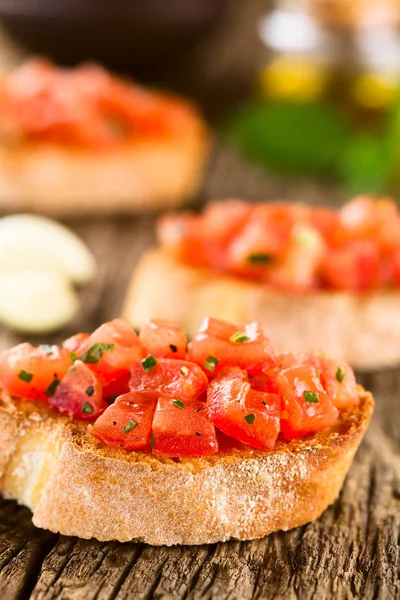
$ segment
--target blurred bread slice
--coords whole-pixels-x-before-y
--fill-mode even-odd
[[[192,336],[203,317],[208,315],[240,324],[256,320],[262,323],[277,352],[292,351],[320,350],[333,357],[342,358],[358,369],[374,370],[398,365],[400,361],[400,291],[380,291],[360,294],[349,292],[316,291],[302,294],[291,294],[275,291],[263,284],[221,274],[206,268],[198,268],[182,264],[161,250],[152,250],[143,255],[133,275],[124,304],[123,315],[133,326],[140,327],[154,315],[176,322]]]
[[[201,183],[210,144],[210,133],[201,118],[193,111],[192,125],[184,136],[178,137],[134,140],[108,152],[81,149],[50,143],[21,142],[13,144],[0,143],[0,211],[34,211],[60,215],[92,213],[133,212],[175,207],[184,204],[198,189]]]

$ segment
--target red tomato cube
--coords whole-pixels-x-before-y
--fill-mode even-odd
[[[69,351],[55,346],[43,346],[35,347],[28,343],[23,343],[0,354],[0,382],[2,386],[10,395],[39,400],[47,400],[54,392],[55,388],[64,376],[68,368],[72,363]]]
[[[151,394],[156,397],[163,396],[167,396],[183,400],[187,400],[196,399],[206,392],[208,385],[208,379],[202,370],[196,365],[187,361],[170,359],[160,359],[157,361],[152,357],[148,357],[142,361],[136,360],[132,365],[131,370],[130,391],[146,394]]]
[[[166,358],[185,359],[186,355],[187,338],[183,329],[166,320],[160,319],[154,319],[147,322],[142,328],[139,335],[139,339],[147,354],[150,354],[157,358]]]
[[[92,370],[98,374],[103,384],[118,378],[130,369],[132,362],[136,359],[143,357],[144,351],[139,341],[138,337],[129,324],[122,319],[119,318],[102,325],[91,334],[79,347],[75,353],[82,361],[89,365]]]
[[[246,370],[251,374],[258,374],[276,364],[276,360],[270,340],[265,336],[262,326],[258,323],[251,323],[243,327],[239,327],[218,319],[206,318],[189,345],[189,359],[202,367],[210,377],[218,372],[225,366],[237,366]]]
[[[270,393],[252,390],[245,373],[237,368],[225,368],[210,384],[207,396],[207,413],[212,423],[225,434],[256,448],[265,449],[273,448],[280,430],[280,409],[281,401],[278,395]]]
[[[281,424],[281,428],[286,439],[293,439],[326,429],[335,421],[338,415],[338,410],[333,406],[332,401],[322,384],[317,370],[311,366],[300,366],[286,369],[278,374],[276,380],[279,392],[283,402]]]
[[[94,424],[88,427],[89,433],[109,446],[118,448],[122,448],[127,451],[138,450],[150,450],[151,432],[153,416],[155,411],[156,401],[136,393],[130,393],[119,396],[116,400],[114,404],[110,405],[102,415],[98,418]]]
[[[161,397],[158,401],[153,421],[154,451],[158,453],[173,456],[201,456],[213,454],[218,452],[218,444],[214,426],[207,417],[204,401],[195,400],[183,401],[168,397]]]
[[[103,413],[108,405],[103,399],[102,386],[96,374],[86,365],[78,360],[69,368],[66,374],[49,399],[49,403],[52,408],[63,414],[83,420],[93,420]]]

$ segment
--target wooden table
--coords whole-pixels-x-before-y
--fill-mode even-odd
[[[375,394],[377,406],[371,426],[361,447],[338,500],[318,521],[290,532],[273,534],[265,539],[242,543],[236,542],[196,547],[155,548],[141,544],[104,543],[67,538],[36,529],[32,524],[29,511],[11,502],[0,501],[0,600],[40,600],[61,599],[65,600],[218,599],[244,600],[254,598],[327,598],[400,598],[400,373],[395,370],[363,375],[360,381]],[[154,241],[152,217],[128,218],[113,217],[109,219],[90,219],[70,221],[69,225],[88,242],[98,261],[99,275],[95,282],[81,292],[82,312],[69,328],[53,336],[55,342],[78,330],[88,330],[119,314],[128,280],[139,254]],[[219,144],[216,148],[199,202],[209,197],[241,195],[250,199],[282,197],[329,203],[336,202],[340,195],[334,188],[305,181],[289,181],[271,177],[261,170],[246,163],[232,151]],[[209,85],[216,80],[216,73],[223,73],[231,82],[238,69],[249,78],[248,65],[256,65],[259,49],[253,34],[256,16],[264,9],[264,1],[246,3],[234,0],[228,28],[207,45]],[[0,332],[0,348],[17,343],[22,338],[3,328]],[[215,60],[212,51],[219,47],[221,36],[226,48],[235,39],[232,51]],[[16,54],[6,52],[7,61]]]

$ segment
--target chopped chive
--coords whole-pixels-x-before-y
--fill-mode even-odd
[[[76,353],[72,352],[70,354],[71,361],[74,362],[77,360],[78,360],[78,355],[77,357]]]
[[[205,368],[212,373],[216,372],[215,371],[215,367],[218,365],[219,361],[216,357],[212,356],[208,356],[208,357],[205,362],[204,365]]]
[[[150,442],[150,449],[153,450],[155,444],[156,438],[154,434],[152,434]]]
[[[171,352],[176,353],[178,350],[177,346],[172,344],[170,344],[169,347],[171,351]]]
[[[150,355],[149,354],[146,358],[141,361],[142,366],[146,372],[150,372],[157,364],[157,361],[154,356]]]
[[[82,411],[83,413],[87,414],[91,414],[93,413],[93,409],[89,402],[86,401],[83,406]]]
[[[317,403],[319,402],[317,393],[309,391],[305,390],[307,391],[304,391],[304,398],[306,402],[311,403]]]
[[[188,368],[185,366],[184,366],[180,368],[180,373],[185,376],[188,376],[189,372]]]
[[[57,378],[55,378],[44,392],[46,396],[52,396],[55,392],[59,384],[61,383],[59,379]]]
[[[93,386],[88,386],[85,391],[85,394],[90,397],[94,394],[95,391]]]
[[[89,364],[97,364],[101,359],[103,355],[106,351],[110,351],[115,350],[116,344],[112,343],[96,343],[91,347],[83,354],[79,357],[82,362]]]
[[[42,346],[42,344],[38,346],[39,349],[43,351],[46,355],[50,355],[54,352],[53,351],[50,345],[44,344]]]
[[[254,413],[250,413],[252,414],[249,414],[244,417],[245,421],[249,424],[254,424],[256,417]]]
[[[338,382],[342,383],[345,376],[346,372],[343,368],[339,367],[338,368],[336,372],[336,378]]]
[[[33,376],[33,374],[23,369],[21,369],[18,375],[18,378],[28,383],[32,380]]]
[[[125,434],[127,434],[131,432],[132,430],[138,426],[138,423],[132,419],[130,419],[127,424],[126,424],[122,430]]]
[[[185,408],[184,407],[184,403],[182,401],[178,400],[172,400],[171,403],[172,404],[181,409]]]
[[[238,331],[229,338],[231,342],[238,343],[243,343],[249,341],[250,338],[240,331]]]
[[[327,356],[327,354],[322,350],[320,350],[319,353],[321,357],[326,358]]]
[[[251,254],[247,256],[247,260],[250,264],[255,265],[264,265],[270,263],[273,259],[273,258],[270,254],[261,252],[257,252]]]

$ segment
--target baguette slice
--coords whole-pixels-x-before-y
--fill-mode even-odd
[[[288,350],[295,352],[323,350],[328,356],[342,358],[358,369],[372,370],[398,365],[400,361],[400,291],[382,291],[360,294],[348,292],[317,291],[303,294],[287,294],[273,290],[262,283],[246,281],[233,276],[223,275],[209,269],[189,266],[178,262],[163,250],[151,250],[143,256],[134,274],[125,300],[123,315],[133,326],[140,327],[154,314],[177,323],[192,335],[205,314],[236,323],[261,321],[278,354]]]
[[[134,212],[175,207],[184,203],[199,189],[210,144],[210,135],[205,124],[194,111],[192,117],[193,122],[186,136],[132,141],[111,152],[97,152],[48,143],[20,143],[12,146],[0,143],[0,210],[24,210],[63,215],[91,213]]]
[[[337,497],[356,451],[370,420],[374,403],[371,394],[359,387],[359,405],[351,410],[342,411],[338,420],[330,430],[290,442],[278,442],[274,451],[260,451],[247,447],[227,449],[207,458],[170,459],[142,452],[126,452],[104,446],[86,432],[86,425],[49,410],[45,405],[20,399],[12,399],[3,393],[0,400],[0,490],[4,497],[14,499],[32,509],[34,525],[62,534],[101,540],[143,541],[153,545],[202,544],[235,539],[244,540],[258,538],[277,530],[287,530],[316,519]]]

